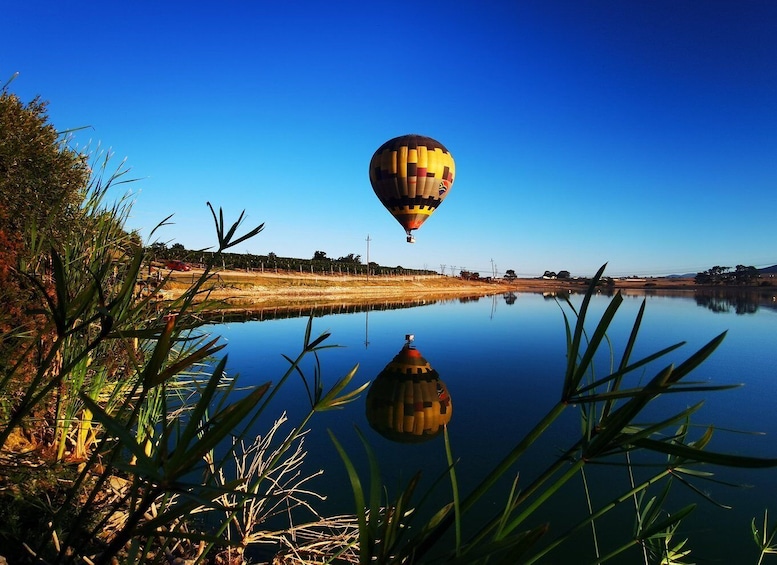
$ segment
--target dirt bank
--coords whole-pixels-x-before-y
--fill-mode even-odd
[[[206,285],[207,291],[201,298],[216,302],[211,307],[220,311],[258,312],[265,309],[296,308],[301,306],[364,305],[396,301],[424,301],[485,296],[510,292],[535,292],[584,291],[588,283],[581,280],[549,280],[537,278],[519,278],[509,282],[502,280],[491,282],[436,275],[428,276],[361,276],[308,274],[292,272],[254,272],[225,270],[217,272]],[[615,280],[615,287],[626,289],[665,288],[690,290],[695,287],[691,279]],[[163,289],[165,297],[174,298],[184,292],[203,272],[198,270],[187,272],[174,272]]]

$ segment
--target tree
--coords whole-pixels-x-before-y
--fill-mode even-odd
[[[513,280],[517,278],[517,276],[514,270],[512,269],[507,269],[505,273],[504,278],[508,280]]]
[[[701,285],[712,284],[712,280],[710,275],[708,271],[703,271],[696,274],[694,278],[694,282]]]
[[[25,106],[17,96],[4,89],[0,94],[0,210],[4,211],[0,218],[0,230],[11,234],[34,228],[38,237],[46,241],[61,239],[67,233],[72,232],[90,179],[90,170],[87,156],[70,149],[65,140],[48,121],[46,111],[47,103],[37,98]]]
[[[361,264],[361,255],[351,253],[345,256],[339,257],[336,261],[338,262],[352,264]]]
[[[753,266],[737,265],[733,274],[734,279],[737,284],[747,285],[752,283],[759,278],[759,271]]]
[[[87,156],[70,149],[48,120],[45,103],[38,98],[26,105],[15,95],[8,92],[7,85],[0,90],[0,303],[0,334],[11,329],[30,328],[31,318],[23,315],[24,311],[35,307],[29,281],[15,273],[22,263],[30,264],[40,250],[47,251],[52,243],[60,244],[72,237],[81,226],[81,205],[89,185],[90,173]],[[8,341],[0,346],[0,367],[6,366],[6,352],[14,349],[13,343]]]
[[[715,285],[720,284],[724,284],[729,278],[730,267],[720,266],[714,266],[706,271],[698,273],[695,277],[696,284],[711,284]]]
[[[760,275],[757,269],[753,266],[747,266],[740,264],[736,266],[733,272],[730,267],[719,266],[715,266],[705,271],[697,273],[694,278],[695,284],[700,284],[723,285],[728,284],[745,285],[752,284],[758,279]]]
[[[163,242],[154,242],[149,246],[149,250],[153,256],[164,256],[167,251],[167,245]]]
[[[551,271],[546,270],[543,275],[543,279],[544,278],[552,279],[557,277],[556,273]]]
[[[326,252],[320,251],[315,251],[312,260],[315,261],[324,261],[331,260],[326,257]]]
[[[566,270],[562,270],[558,272],[557,277],[557,278],[562,279],[566,279],[570,278],[570,272]]]

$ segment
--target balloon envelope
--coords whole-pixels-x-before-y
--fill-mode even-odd
[[[413,241],[411,230],[416,230],[426,221],[448,195],[455,178],[455,164],[451,153],[439,142],[431,138],[414,134],[392,138],[377,149],[371,160],[369,169],[370,181],[375,193],[382,203],[406,231],[409,243]]]

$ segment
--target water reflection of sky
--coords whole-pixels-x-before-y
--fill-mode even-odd
[[[415,334],[414,345],[446,384],[454,407],[449,431],[458,465],[459,483],[466,491],[556,402],[565,365],[565,336],[562,313],[556,302],[535,294],[519,294],[512,305],[499,296],[464,302],[448,301],[421,307],[320,317],[313,320],[313,335],[331,331],[329,342],[344,347],[322,351],[320,357],[325,382],[332,383],[358,363],[355,385],[374,379],[401,350],[407,333]],[[643,374],[646,381],[668,362],[678,363],[725,329],[729,332],[720,349],[690,378],[715,383],[746,383],[742,389],[693,396],[677,395],[651,405],[643,418],[659,417],[704,399],[706,405],[693,421],[732,429],[766,431],[768,436],[717,434],[712,446],[717,450],[777,456],[777,418],[772,416],[777,366],[777,317],[774,311],[762,308],[745,316],[718,313],[698,305],[692,298],[649,296],[634,359],[684,340],[688,344]],[[416,446],[389,441],[369,427],[363,399],[344,410],[317,415],[307,444],[310,464],[325,468],[334,488],[330,502],[338,511],[351,509],[348,491],[342,498],[346,477],[325,430],[331,429],[366,474],[362,448],[353,430],[354,425],[364,432],[383,464],[384,482],[392,487],[422,469],[426,487],[446,469],[444,450],[440,437]],[[213,329],[228,342],[229,370],[240,373],[242,385],[277,380],[289,365],[280,354],[294,358],[301,349],[307,318],[224,324]],[[758,489],[732,491],[715,487],[724,502],[736,502],[737,510],[726,512],[701,503],[698,514],[732,530],[727,546],[750,552],[749,519],[760,514],[767,503],[777,510],[777,471],[727,473],[731,478],[760,485]],[[518,467],[526,479],[555,458],[579,431],[579,420],[573,408]],[[616,364],[641,302],[640,297],[626,296],[610,332]],[[294,376],[277,396],[277,411],[289,409],[292,422],[306,412],[306,397],[299,378]],[[591,304],[589,320],[597,320],[610,300],[600,296]],[[597,359],[598,376],[606,375],[611,359],[606,354]],[[592,477],[592,488],[604,491],[611,480]],[[550,509],[547,518],[562,523],[566,517]],[[700,537],[708,528],[701,522],[690,522]],[[313,366],[310,358],[303,367],[312,378]],[[705,551],[714,543],[714,538],[704,537]],[[572,296],[573,303],[579,306],[581,297]]]

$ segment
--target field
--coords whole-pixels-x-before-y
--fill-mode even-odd
[[[511,292],[583,292],[588,284],[586,280],[550,280],[538,278],[520,278],[510,281],[500,280],[491,282],[436,275],[414,276],[357,276],[310,274],[291,272],[252,272],[233,270],[217,271],[206,285],[207,292],[201,298],[213,301],[211,308],[221,311],[239,311],[254,313],[267,309],[296,308],[303,306],[360,305],[376,304],[391,301],[423,301],[474,297]],[[651,288],[692,290],[694,285],[691,279],[660,279],[614,281],[615,288],[627,290]],[[196,269],[188,272],[172,272],[162,291],[164,298],[173,298],[179,295],[201,275],[202,271]]]

